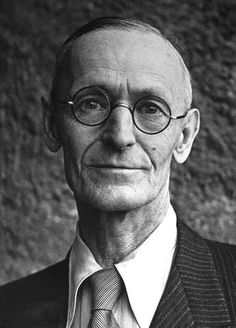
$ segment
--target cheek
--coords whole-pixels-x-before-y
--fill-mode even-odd
[[[71,145],[71,143],[70,143],[63,146],[64,164],[65,175],[67,180],[68,184],[72,190],[72,191],[76,192],[75,191],[76,186],[80,180],[81,170],[81,160],[82,154],[78,147],[75,144]]]
[[[78,122],[71,118],[70,116],[64,115],[59,122],[59,132],[60,130],[59,136],[62,147],[64,152],[64,156],[67,161],[75,162],[80,162],[82,156],[91,141],[87,132],[87,129]]]
[[[172,156],[173,151],[174,149],[174,145],[173,140],[171,140],[166,136],[164,135],[159,138],[150,142],[150,145],[146,149],[152,162],[154,169],[159,171],[166,167],[167,166],[169,167]]]
[[[66,178],[69,185],[72,190],[75,191],[75,184],[77,185],[80,179],[81,173],[81,162],[85,152],[88,147],[89,143],[89,139],[84,132],[82,128],[78,129],[77,123],[69,123],[65,120],[61,126],[60,140],[63,149],[64,161],[64,165]]]

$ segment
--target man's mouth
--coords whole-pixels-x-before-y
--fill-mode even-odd
[[[97,169],[112,170],[147,170],[147,168],[143,166],[139,165],[140,166],[136,165],[118,164],[93,164],[88,166],[91,168]]]
[[[102,165],[92,165],[92,167],[97,168],[112,169],[128,169],[132,170],[139,169],[143,169],[140,167],[135,166],[119,165],[113,165],[109,164],[105,165],[104,164]]]

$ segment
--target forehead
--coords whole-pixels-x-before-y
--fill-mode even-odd
[[[106,83],[110,86],[117,86],[121,87],[122,84],[126,84],[128,88],[142,88],[146,89],[154,87],[155,88],[160,85],[169,92],[176,95],[179,91],[179,87],[182,83],[184,72],[176,50],[165,40],[157,34],[133,30],[104,29],[102,30],[94,31],[84,35],[74,42],[70,54],[70,67],[71,93],[77,91],[79,87],[83,87],[89,84],[101,84]]]

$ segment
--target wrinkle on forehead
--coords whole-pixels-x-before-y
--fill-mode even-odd
[[[87,72],[92,67],[95,69],[107,69],[116,71],[120,74],[125,74],[131,72],[136,72],[142,74],[147,74],[154,76],[159,76],[155,71],[156,67],[160,66],[163,72],[163,67],[166,67],[166,70],[173,71],[173,87],[176,94],[176,101],[184,102],[185,107],[189,108],[192,100],[192,93],[190,76],[181,56],[169,41],[154,33],[150,33],[137,31],[126,31],[111,29],[103,29],[105,30],[94,31],[82,36],[73,43],[70,50],[67,54],[67,59],[64,64],[69,64],[70,68],[67,66],[67,71],[70,75],[70,79],[75,80],[79,75],[81,76]],[[147,60],[142,60],[145,56],[148,57],[150,53],[155,51],[157,55],[156,61],[152,67]],[[123,42],[124,35],[128,43]],[[104,50],[109,49],[104,57]]]
[[[152,94],[153,95],[163,98],[167,103],[171,104],[172,97],[171,96],[171,91],[165,84],[165,80],[161,80],[160,76],[153,72],[151,73],[153,74],[145,73],[142,70],[130,71],[131,73],[129,76],[128,71],[124,71],[98,66],[95,70],[89,71],[85,74],[81,76],[77,76],[73,83],[71,87],[71,96],[76,93],[80,89],[90,85],[94,85],[95,80],[95,85],[105,90],[113,97],[123,97],[128,99],[132,99],[136,97],[140,97]],[[100,77],[94,79],[95,75]]]

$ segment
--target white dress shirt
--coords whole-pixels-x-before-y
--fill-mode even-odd
[[[113,309],[114,316],[122,328],[148,328],[151,322],[164,290],[170,271],[175,249],[177,237],[176,216],[171,204],[166,216],[161,223],[147,239],[135,250],[115,266],[123,280],[126,290],[124,290],[118,299]],[[91,275],[102,268],[96,261],[92,253],[80,237],[77,231],[70,255],[69,268],[69,297],[67,323],[66,328],[87,328],[91,316],[92,294],[90,286],[85,280]]]

